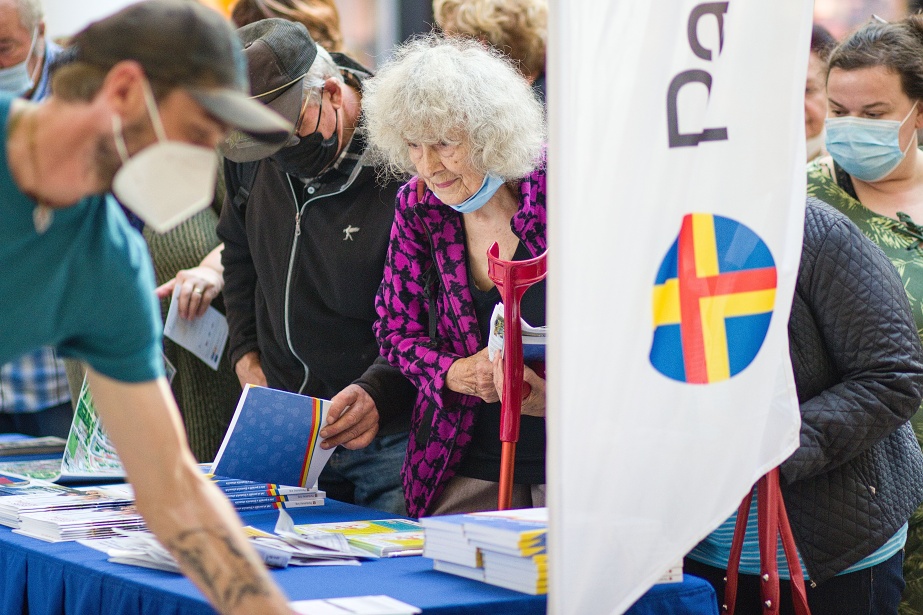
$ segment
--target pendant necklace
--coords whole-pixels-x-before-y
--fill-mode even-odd
[[[31,161],[35,177],[35,185],[41,185],[39,178],[39,161],[36,143],[36,136],[38,120],[34,112],[29,114],[28,118],[29,122],[27,138]],[[35,199],[37,204],[33,212],[33,220],[37,234],[44,234],[53,222],[53,209],[44,204],[36,195]]]

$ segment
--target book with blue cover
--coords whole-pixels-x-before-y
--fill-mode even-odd
[[[523,556],[530,556],[544,552],[546,548],[547,520],[547,508],[542,508],[456,514],[422,518],[421,523],[426,530],[445,540],[452,536],[456,537],[451,541],[459,544],[466,543],[481,548],[486,548]]]
[[[545,552],[548,521],[547,508],[532,508],[526,509],[484,512],[467,514],[463,522],[464,532],[470,542],[480,548],[524,556],[531,556]]]
[[[232,420],[212,467],[212,473],[224,477],[299,487],[313,487],[334,449],[325,450],[320,447],[321,439],[319,433],[325,423],[330,401],[248,384],[244,389]]]

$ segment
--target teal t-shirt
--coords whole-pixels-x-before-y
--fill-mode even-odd
[[[154,293],[154,274],[143,238],[131,227],[113,197],[100,195],[86,198],[70,208],[54,210],[52,223],[43,234],[38,234],[33,218],[36,202],[22,193],[13,181],[7,161],[6,141],[11,98],[0,96],[0,279],[0,365],[41,345],[56,346],[63,355],[85,361],[97,371],[113,379],[128,382],[140,382],[152,380],[163,374],[160,308]]]

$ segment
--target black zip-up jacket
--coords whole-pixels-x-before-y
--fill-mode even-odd
[[[225,280],[224,295],[230,332],[228,349],[233,366],[247,352],[258,350],[268,386],[328,399],[354,381],[367,390],[375,401],[380,415],[380,436],[407,430],[416,391],[398,370],[379,358],[379,348],[371,327],[377,317],[373,303],[383,275],[384,260],[393,221],[395,197],[400,182],[379,183],[376,179],[376,169],[358,162],[349,175],[333,169],[307,185],[281,171],[270,158],[259,162],[245,204],[235,204],[243,166],[225,161],[225,177],[229,194],[218,225],[218,236],[226,243],[222,256]],[[360,156],[365,149],[358,132],[348,150]]]
[[[887,257],[844,216],[818,200],[809,197],[804,228],[804,245],[789,324],[790,350],[802,418],[799,449],[781,465],[783,495],[797,546],[813,582],[822,582],[876,551],[904,524],[923,499],[923,456],[908,422],[923,399],[923,352],[902,282]]]

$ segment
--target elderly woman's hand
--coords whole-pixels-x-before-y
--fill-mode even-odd
[[[493,367],[488,356],[488,348],[484,349],[472,356],[456,360],[451,366],[447,374],[447,387],[452,391],[479,397],[486,402],[490,403],[500,401],[494,384]]]
[[[522,414],[541,418],[545,417],[545,380],[537,375],[535,371],[525,365],[523,377],[524,382],[523,389],[524,395],[521,407]],[[504,379],[502,353],[497,351],[493,364],[494,383],[499,396],[502,398]]]

